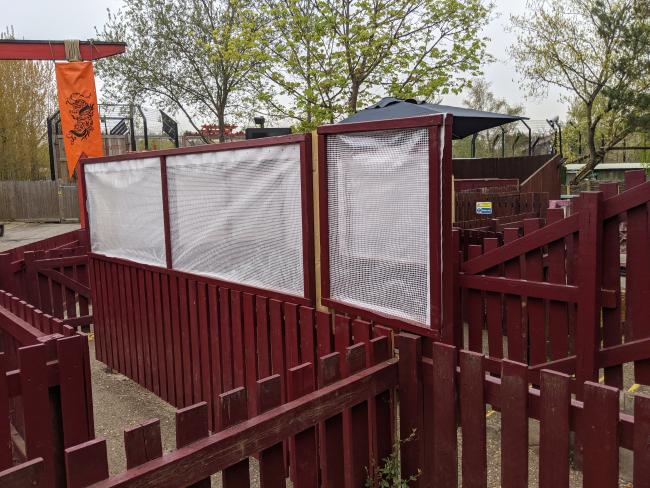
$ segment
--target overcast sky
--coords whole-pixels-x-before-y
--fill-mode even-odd
[[[100,27],[107,21],[107,8],[114,10],[120,7],[121,0],[0,0],[0,27],[13,26],[17,38],[30,39],[51,39],[56,40],[74,38],[84,40],[95,36],[95,26]],[[505,98],[511,103],[522,103],[525,107],[525,114],[534,119],[552,118],[557,115],[564,119],[566,111],[565,105],[559,101],[560,93],[554,89],[544,99],[526,99],[518,83],[519,77],[507,55],[507,49],[515,40],[515,36],[506,30],[510,14],[522,13],[525,9],[526,0],[494,0],[496,17],[486,29],[485,34],[491,39],[489,50],[497,60],[493,63],[485,67],[485,76],[492,84],[492,90],[498,97]],[[446,96],[443,102],[452,105],[462,105],[463,96]]]

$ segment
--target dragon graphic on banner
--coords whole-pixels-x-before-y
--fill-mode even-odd
[[[79,160],[82,156],[89,157],[103,156],[103,148],[101,130],[94,77],[93,66],[91,62],[56,63],[56,71],[59,105],[67,164],[69,175],[73,175]]]

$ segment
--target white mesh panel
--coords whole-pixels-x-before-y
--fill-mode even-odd
[[[427,129],[409,129],[334,135],[327,136],[328,198],[330,262],[330,294],[332,298],[377,312],[388,314],[429,325],[429,275],[428,134]]]
[[[122,258],[142,263],[162,266],[166,264],[165,253],[160,162],[158,158],[141,159],[85,165],[86,194],[92,251],[109,256]]]
[[[304,296],[303,270],[300,159],[300,148],[298,144],[285,145],[174,156],[167,158],[167,163],[173,267],[179,270],[212,276],[229,281]]]

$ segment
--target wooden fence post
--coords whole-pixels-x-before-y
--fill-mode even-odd
[[[420,487],[419,474],[424,468],[423,440],[422,381],[421,363],[422,359],[422,338],[413,334],[403,333],[399,335],[399,386],[400,408],[401,471],[403,479],[408,479],[412,476],[419,477],[408,485],[414,488]],[[413,433],[413,438],[409,439]]]
[[[598,371],[597,360],[600,338],[600,293],[602,273],[602,208],[603,196],[602,192],[583,192],[581,196],[580,221],[579,228],[578,279],[579,291],[576,336],[576,376],[577,382],[580,386],[586,381],[597,380]],[[582,391],[578,391],[578,396],[582,398]]]

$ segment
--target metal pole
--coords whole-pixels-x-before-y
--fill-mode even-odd
[[[478,133],[474,133],[476,134],[473,134],[471,142],[471,157],[474,158],[476,157],[476,140],[478,136]]]
[[[48,147],[49,157],[51,178],[52,182],[56,180],[56,165],[54,147],[54,138],[57,135],[53,133],[52,125],[54,118],[58,115],[58,111],[51,116],[47,118],[47,125]]]
[[[137,151],[135,135],[134,124],[134,118],[133,107],[131,104],[130,111],[130,115],[129,120],[130,128],[131,150],[132,151]]]
[[[145,150],[148,150],[149,148],[148,133],[146,117],[145,116],[140,105],[137,105],[138,110],[142,118],[143,123],[144,139]]]
[[[501,130],[502,135],[501,136],[501,153],[502,153],[501,157],[504,158],[505,156],[505,130],[502,125],[500,128]]]
[[[528,131],[528,156],[532,156],[532,132],[530,126],[523,120],[521,120],[521,121]]]
[[[559,137],[559,150],[560,156],[562,159],[563,155],[563,148],[562,135],[562,131],[561,126],[559,122],[556,123],[558,129]]]

